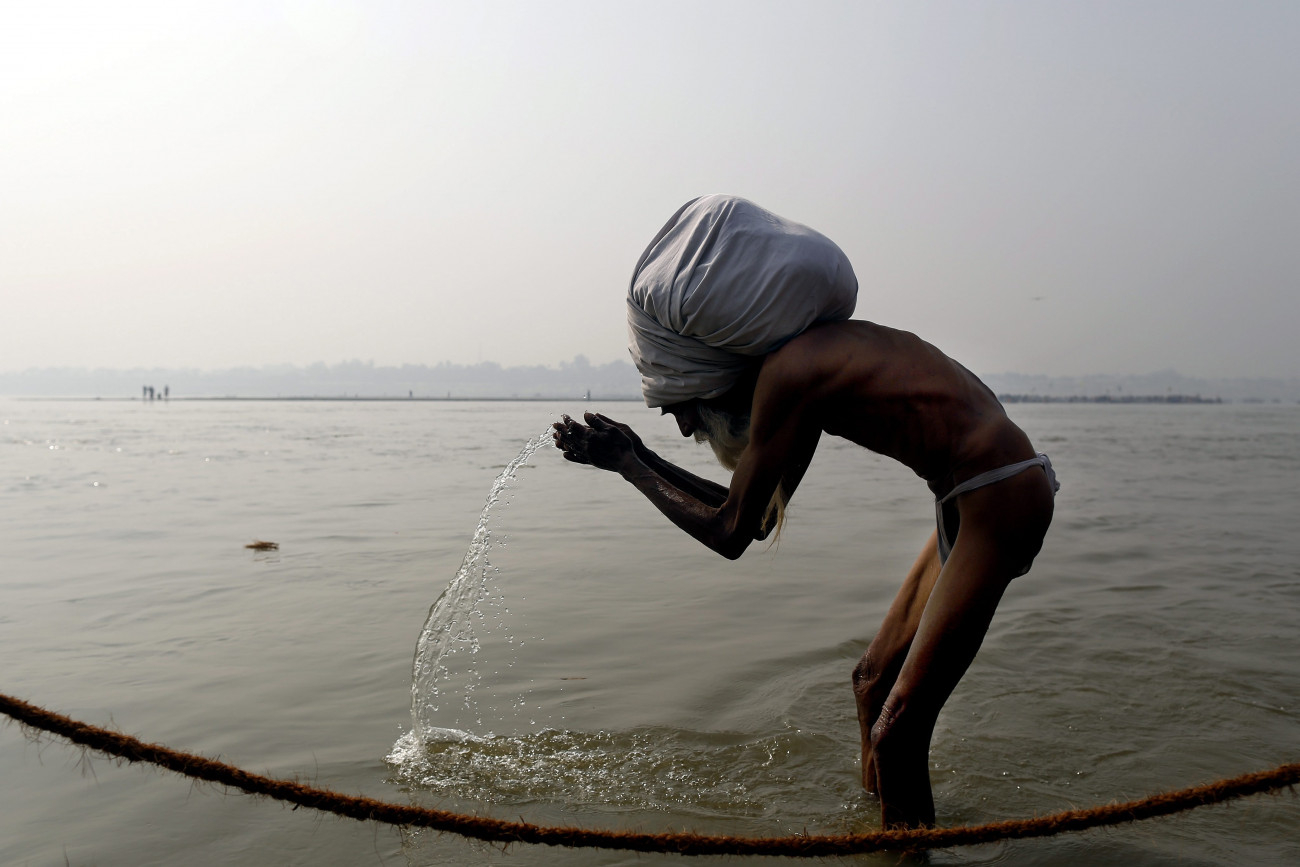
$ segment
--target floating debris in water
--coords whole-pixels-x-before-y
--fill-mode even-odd
[[[253,542],[244,546],[247,549],[262,551],[271,551],[279,549],[279,543],[270,541],[254,540]]]

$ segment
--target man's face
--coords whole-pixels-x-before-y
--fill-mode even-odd
[[[698,409],[699,400],[695,399],[662,407],[662,414],[670,414],[674,416],[683,437],[690,437],[701,425]]]

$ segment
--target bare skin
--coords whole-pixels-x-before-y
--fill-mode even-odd
[[[727,489],[677,468],[651,452],[627,426],[588,412],[585,425],[567,417],[555,424],[554,440],[567,459],[619,473],[679,527],[721,555],[735,560],[762,531],[763,518],[778,483],[791,495],[807,469],[822,433],[841,437],[903,463],[925,479],[937,497],[977,474],[1035,457],[1029,439],[1007,417],[996,397],[969,371],[912,334],[861,321],[818,324],[763,359],[755,374],[710,404],[751,418],[750,439]],[[927,542],[852,678],[862,737],[862,784],[879,795],[885,828],[933,826],[935,816],[928,771],[928,749],[937,714],[976,655],[1006,585],[1039,551],[1052,516],[1053,494],[1045,473],[1034,467],[1009,479],[962,494],[954,500],[960,530],[947,562],[941,566],[934,536]],[[698,400],[665,407],[687,437],[699,427]]]

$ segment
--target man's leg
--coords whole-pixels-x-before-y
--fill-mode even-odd
[[[853,671],[852,680],[861,735],[861,762],[863,787],[869,792],[877,792],[875,767],[872,754],[871,731],[893,686],[917,631],[924,608],[940,571],[936,534],[932,534],[908,574],[873,641]]]
[[[959,536],[931,591],[907,655],[870,733],[882,811],[882,823],[885,828],[927,826],[934,824],[934,808],[929,779],[929,744],[938,713],[977,653],[1005,589],[1020,567],[1037,554],[1052,515],[1052,494],[1043,474],[1029,473],[963,495],[957,500],[962,524]]]

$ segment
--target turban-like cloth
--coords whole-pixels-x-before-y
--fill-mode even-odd
[[[642,255],[633,274],[627,300],[631,355],[642,376],[642,389],[647,406],[654,407],[720,396],[729,390],[748,367],[819,321],[849,319],[856,305],[857,281],[847,257],[832,241],[810,228],[777,216],[742,198],[711,194],[688,202],[666,223]]]

